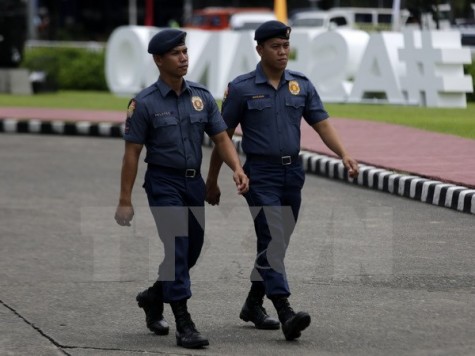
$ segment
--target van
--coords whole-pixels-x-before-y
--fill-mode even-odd
[[[344,27],[350,27],[367,31],[374,31],[391,30],[392,26],[392,9],[386,8],[373,8],[351,7],[338,7],[325,11],[304,11],[298,12],[292,16],[290,20],[293,27],[308,27],[328,29]],[[404,23],[409,15],[407,11],[400,11],[401,23]]]
[[[316,28],[329,29],[341,27],[353,27],[353,19],[350,13],[346,11],[333,10],[325,11],[320,11],[317,10],[313,11],[306,11],[298,12],[291,16],[289,20],[289,24],[293,27],[297,28],[300,27],[309,27]]]
[[[277,19],[273,11],[265,12],[254,12],[248,11],[250,12],[240,12],[232,15],[230,19],[230,29],[235,30],[256,30],[259,26],[265,22],[273,20],[277,20]]]
[[[421,27],[425,29],[437,29],[437,21],[438,23],[438,29],[445,30],[451,28],[451,8],[450,4],[440,4],[437,6],[432,4],[432,8],[430,12],[426,12],[422,13],[421,18]],[[437,20],[435,19],[436,15],[438,18]]]
[[[258,14],[262,13],[267,14],[273,10],[265,7],[249,7],[245,8],[231,7],[208,7],[193,11],[191,19],[185,23],[184,27],[189,28],[194,28],[206,30],[225,30],[231,28],[231,17],[236,14],[247,13]]]

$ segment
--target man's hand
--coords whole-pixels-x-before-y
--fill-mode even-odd
[[[233,173],[233,179],[236,185],[238,192],[238,194],[245,194],[249,189],[249,180],[247,176],[242,170],[238,170]]]
[[[357,161],[350,157],[346,156],[345,155],[342,160],[345,167],[348,171],[348,173],[349,177],[353,178],[357,178],[359,174],[359,167]]]
[[[134,210],[132,205],[120,205],[120,203],[117,207],[115,215],[115,219],[118,224],[122,226],[128,226],[132,225],[130,223],[133,218],[134,214]]]
[[[221,193],[218,185],[217,182],[213,182],[207,181],[206,184],[206,202],[207,202],[211,205],[219,205]]]

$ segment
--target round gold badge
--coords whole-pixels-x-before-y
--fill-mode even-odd
[[[202,99],[198,96],[193,96],[192,98],[192,102],[194,109],[198,111],[202,111],[204,107],[204,105]]]
[[[300,92],[300,88],[298,82],[294,80],[293,80],[289,82],[289,91],[294,95],[298,95]]]

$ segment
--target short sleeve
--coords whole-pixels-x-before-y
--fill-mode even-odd
[[[147,111],[145,106],[142,102],[138,101],[135,98],[130,100],[127,111],[127,116],[125,124],[124,133],[124,140],[140,144],[144,144],[147,136],[147,130],[148,126],[147,121]]]
[[[222,115],[224,120],[229,128],[234,129],[239,125],[242,114],[241,96],[238,93],[236,86],[231,83],[229,83],[225,93],[222,105]]]
[[[209,107],[208,114],[208,122],[205,128],[205,132],[210,136],[213,136],[217,134],[226,130],[227,126],[224,121],[219,111],[218,107],[214,98],[208,93],[206,96],[207,107]]]
[[[313,84],[308,80],[308,94],[306,99],[306,103],[305,110],[303,114],[304,118],[308,124],[312,125],[320,121],[327,119],[329,116],[323,105],[323,104],[317,91]]]

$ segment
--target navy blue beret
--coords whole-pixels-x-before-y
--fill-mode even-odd
[[[185,44],[186,32],[176,29],[164,29],[159,32],[153,36],[149,43],[148,48],[148,53],[153,54],[163,54],[169,51],[175,47],[181,45]]]
[[[275,20],[271,20],[266,22],[262,24],[256,29],[254,39],[258,42],[264,41],[271,38],[278,38],[289,39],[291,30],[291,28],[283,23]]]

